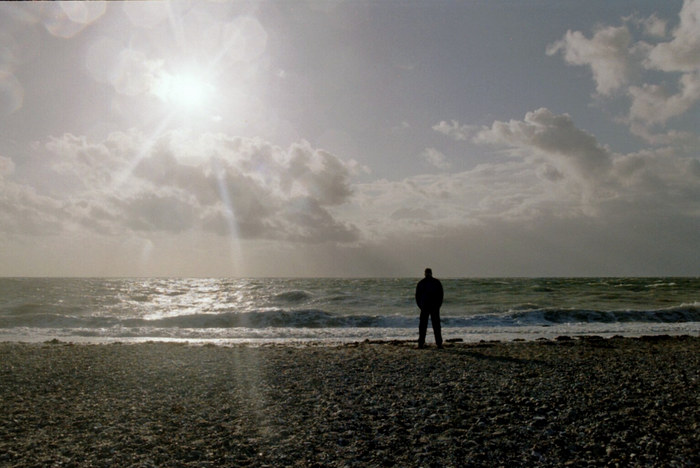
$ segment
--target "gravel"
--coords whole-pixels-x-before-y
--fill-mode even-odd
[[[89,467],[348,466],[645,466],[700,466],[700,337],[655,337],[602,339],[594,337],[527,342],[447,343],[444,349],[417,349],[414,342],[367,342],[336,346],[198,346],[170,343],[75,345],[55,341],[42,344],[0,343],[0,467]]]

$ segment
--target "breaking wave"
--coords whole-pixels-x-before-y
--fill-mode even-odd
[[[418,316],[386,315],[337,315],[318,309],[300,309],[296,310],[276,309],[247,312],[198,313],[152,318],[125,318],[110,316],[82,316],[64,313],[70,311],[48,310],[33,306],[24,306],[19,310],[0,316],[0,328],[26,327],[39,328],[138,328],[142,327],[157,328],[189,328],[193,329],[234,328],[412,328],[417,326]],[[581,323],[673,323],[700,322],[700,302],[655,310],[620,310],[534,309],[524,310],[520,307],[505,313],[472,315],[459,317],[442,316],[442,327],[497,327],[542,326]],[[298,300],[302,294],[292,300]]]

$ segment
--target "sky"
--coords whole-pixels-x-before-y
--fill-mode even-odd
[[[700,1],[455,0],[315,1],[294,0],[273,2],[0,2],[0,276],[414,277],[430,266],[437,277],[700,275]]]

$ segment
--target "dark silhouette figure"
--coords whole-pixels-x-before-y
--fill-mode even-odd
[[[432,269],[426,268],[424,278],[418,282],[415,295],[416,302],[420,310],[419,334],[418,347],[422,349],[425,345],[425,339],[427,330],[428,318],[430,317],[437,347],[442,349],[442,338],[439,312],[443,301],[443,290],[441,282],[432,276]]]

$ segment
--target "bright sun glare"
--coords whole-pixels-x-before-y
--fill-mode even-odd
[[[170,75],[168,74],[160,77],[154,88],[154,94],[166,103],[183,110],[192,111],[203,108],[212,98],[214,93],[214,87],[202,77],[195,74],[182,74]]]

